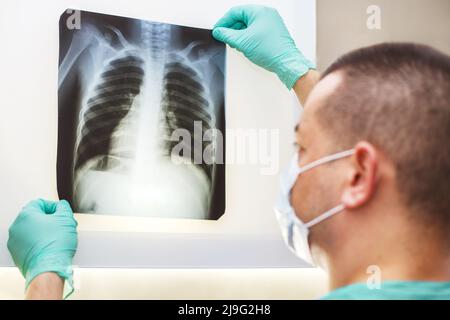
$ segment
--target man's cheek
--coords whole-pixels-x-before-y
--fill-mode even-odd
[[[292,190],[291,195],[291,202],[295,212],[299,219],[305,222],[309,220],[308,213],[309,215],[309,207],[308,209],[310,198],[309,189],[305,183],[305,181],[301,181],[298,179]]]

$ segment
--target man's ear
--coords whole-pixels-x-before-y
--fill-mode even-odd
[[[348,208],[355,209],[367,203],[371,199],[375,192],[377,175],[378,160],[376,148],[368,142],[362,141],[363,142],[358,142],[354,148],[355,151],[352,157],[351,171],[349,174],[344,191],[342,195],[342,203]]]

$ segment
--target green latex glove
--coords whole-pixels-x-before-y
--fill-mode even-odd
[[[296,46],[279,14],[275,9],[258,5],[245,5],[231,8],[215,25],[212,33],[214,38],[227,44],[241,52],[250,60],[257,65],[275,73],[285,85],[290,90],[299,78],[305,74],[310,69],[315,69],[314,64],[305,58]]]
[[[38,199],[30,202],[23,208],[9,229],[8,249],[16,265],[19,269],[26,280],[26,289],[37,275],[46,272],[54,272],[67,281],[64,296],[66,297],[73,292],[73,282],[72,259],[76,251],[77,245],[77,223],[74,218],[72,210],[68,202],[64,200],[60,201],[47,201],[42,199]]]

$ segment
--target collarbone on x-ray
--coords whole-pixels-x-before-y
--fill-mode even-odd
[[[65,56],[61,61],[59,72],[60,103],[59,112],[64,112],[66,105],[62,105],[61,88],[72,73],[76,73],[78,80],[78,97],[76,105],[76,123],[74,127],[71,171],[71,203],[76,212],[106,214],[206,219],[211,219],[210,213],[217,168],[215,155],[222,143],[216,132],[223,129],[222,120],[224,87],[223,82],[224,47],[220,46],[208,46],[200,40],[182,38],[179,34],[183,27],[160,23],[132,19],[127,25],[128,37],[118,27],[111,25],[98,26],[87,23],[73,35]],[[202,158],[208,148],[213,151],[212,161],[194,161],[199,154]],[[217,85],[218,74],[222,76],[222,82]]]

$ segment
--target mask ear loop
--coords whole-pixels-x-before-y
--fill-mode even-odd
[[[323,158],[314,161],[302,167],[299,166],[300,170],[299,174],[307,171],[313,168],[323,164],[329,162],[343,158],[347,157],[353,154],[354,153],[354,149],[350,149],[350,150],[343,151],[338,153],[323,157]]]
[[[304,224],[306,226],[305,227],[309,228],[332,216],[333,215],[345,209],[345,205],[343,204],[341,204],[333,208],[321,215]]]

